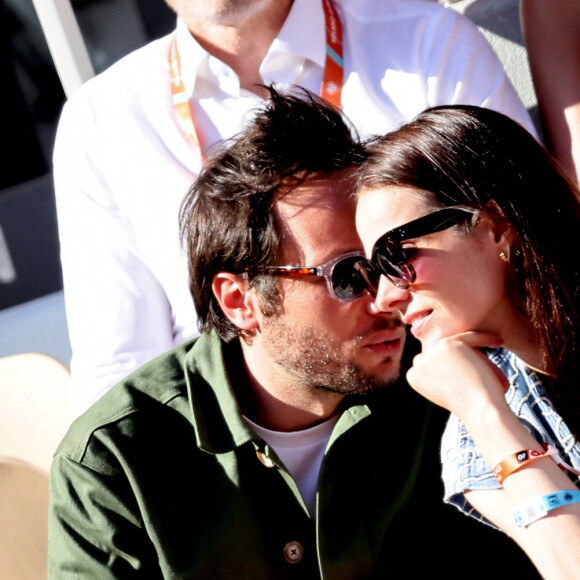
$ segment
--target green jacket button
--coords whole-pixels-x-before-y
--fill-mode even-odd
[[[301,543],[296,541],[291,541],[285,545],[284,550],[284,556],[286,560],[290,563],[297,563],[301,561],[304,555],[304,549]]]

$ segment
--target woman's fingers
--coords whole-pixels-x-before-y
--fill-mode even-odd
[[[408,383],[418,392],[435,403],[459,414],[464,410],[476,404],[479,397],[502,396],[508,384],[507,379],[480,349],[487,348],[496,348],[502,344],[502,339],[487,333],[467,332],[439,340],[417,356],[407,374]]]

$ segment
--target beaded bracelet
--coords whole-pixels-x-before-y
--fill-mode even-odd
[[[551,510],[571,504],[580,502],[580,490],[565,490],[549,494],[534,497],[520,505],[513,513],[515,522],[518,527],[525,527],[539,519],[545,517]]]
[[[560,464],[558,453],[556,449],[552,446],[543,444],[545,452],[528,449],[519,451],[508,457],[496,465],[492,471],[500,484],[510,475],[532,461],[548,456],[555,456],[559,459],[554,458],[557,463]]]

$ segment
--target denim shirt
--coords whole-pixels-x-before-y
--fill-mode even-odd
[[[511,409],[538,442],[548,444],[556,448],[563,459],[576,469],[580,469],[580,445],[552,404],[542,383],[541,377],[527,366],[513,352],[500,348],[489,352],[488,357],[506,376],[510,385],[505,397]],[[442,474],[445,491],[444,501],[452,504],[462,511],[488,524],[493,525],[474,509],[464,496],[464,491],[498,489],[502,487],[493,474],[492,470],[475,445],[465,426],[456,415],[451,414],[443,435],[441,450]],[[579,479],[572,476],[577,485]]]

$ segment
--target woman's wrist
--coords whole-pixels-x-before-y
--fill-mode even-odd
[[[491,466],[497,465],[507,457],[524,449],[544,452],[542,447],[514,414],[503,397],[500,402],[495,398],[485,397],[458,415],[478,448]]]
[[[515,505],[526,501],[535,496],[576,489],[574,485],[563,469],[561,469],[551,455],[545,454],[545,449],[531,434],[505,402],[505,406],[488,405],[466,415],[464,423],[475,444],[489,465],[493,468],[511,456],[520,452],[538,452],[542,455],[536,460],[530,461],[510,474],[502,483]]]

